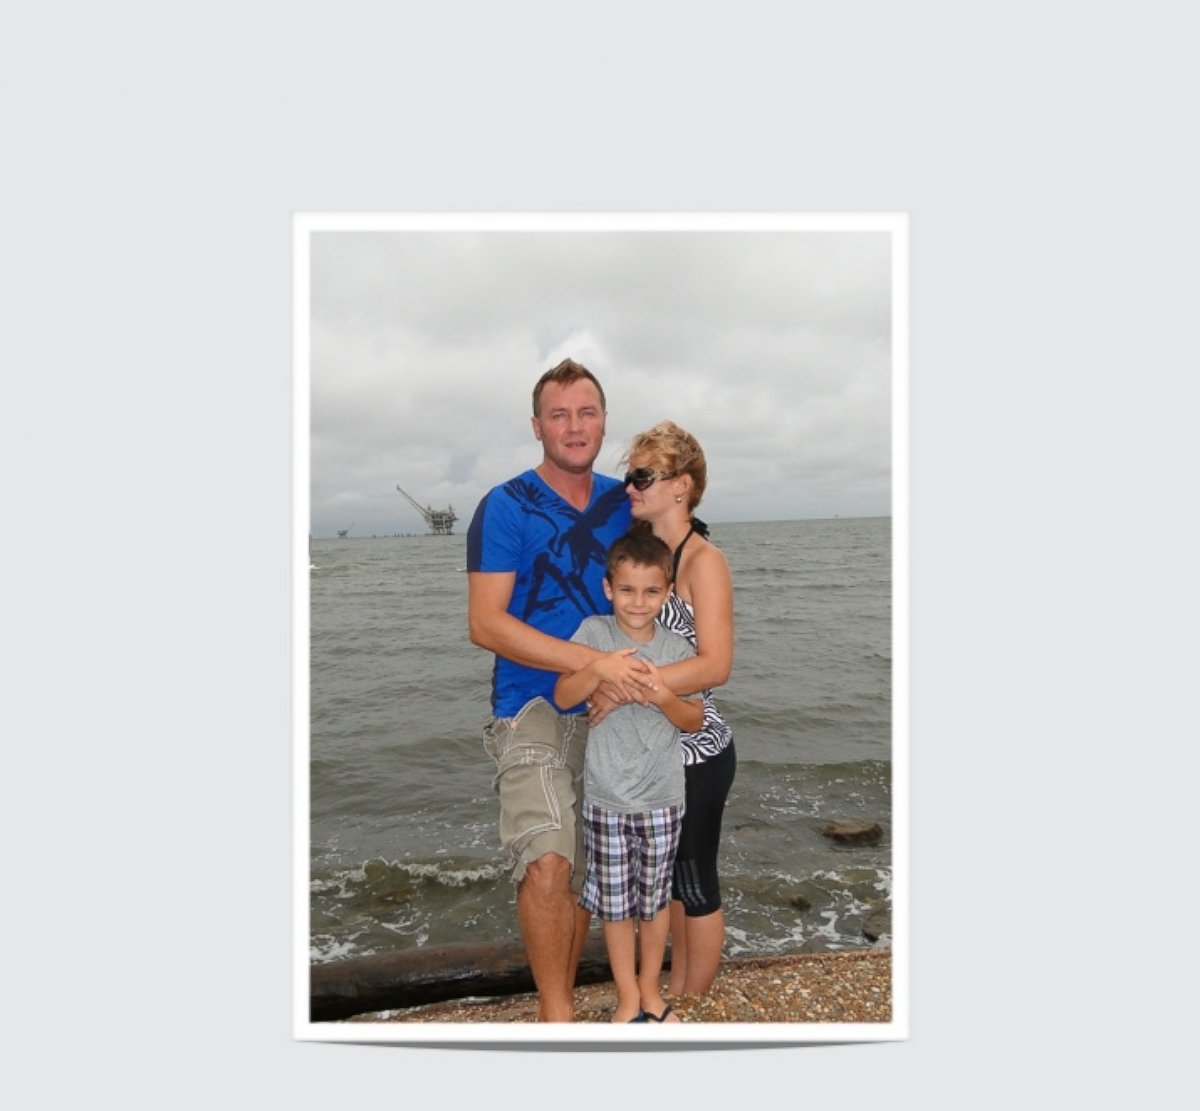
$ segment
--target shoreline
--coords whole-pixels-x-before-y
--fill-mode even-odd
[[[893,1020],[892,950],[887,946],[872,949],[726,959],[711,990],[703,996],[680,996],[670,1002],[683,1023],[792,1023],[887,1024]],[[348,1023],[537,1023],[537,994],[530,992],[504,996],[470,997],[357,1015],[340,1021]],[[610,980],[578,985],[575,990],[576,1023],[609,1023],[615,1000],[615,989]]]

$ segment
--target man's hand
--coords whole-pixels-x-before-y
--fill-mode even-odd
[[[593,693],[587,703],[589,725],[598,725],[614,708],[634,702],[644,705],[648,704],[650,693],[659,689],[656,678],[651,676],[650,665],[645,660],[637,660],[643,667],[634,684],[623,688],[610,683],[602,683]]]
[[[603,685],[617,692],[621,702],[644,701],[644,687],[653,681],[650,675],[650,664],[646,661],[636,657],[637,647],[631,647],[613,651],[594,661],[590,666]]]

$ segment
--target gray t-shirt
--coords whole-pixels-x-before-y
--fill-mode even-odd
[[[679,731],[656,706],[633,703],[614,708],[601,723],[589,729],[585,760],[584,800],[614,812],[632,813],[684,803],[685,792],[683,759]],[[694,651],[687,639],[656,624],[653,640],[645,644],[634,641],[621,631],[612,615],[586,617],[571,639],[607,653],[636,646],[638,653],[659,667],[693,657]]]

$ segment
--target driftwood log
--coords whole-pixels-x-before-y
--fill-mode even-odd
[[[503,996],[536,990],[523,947],[519,942],[489,945],[466,944],[396,952],[312,965],[310,973],[310,1021],[334,1021],[365,1013],[404,1008],[472,996]],[[577,984],[599,983],[612,979],[602,938],[589,937],[584,946],[576,979]]]

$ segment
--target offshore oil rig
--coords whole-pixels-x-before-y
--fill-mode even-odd
[[[431,535],[453,535],[453,524],[458,519],[451,505],[443,510],[436,510],[426,506],[422,506],[397,484],[396,488],[416,509],[425,520]]]

